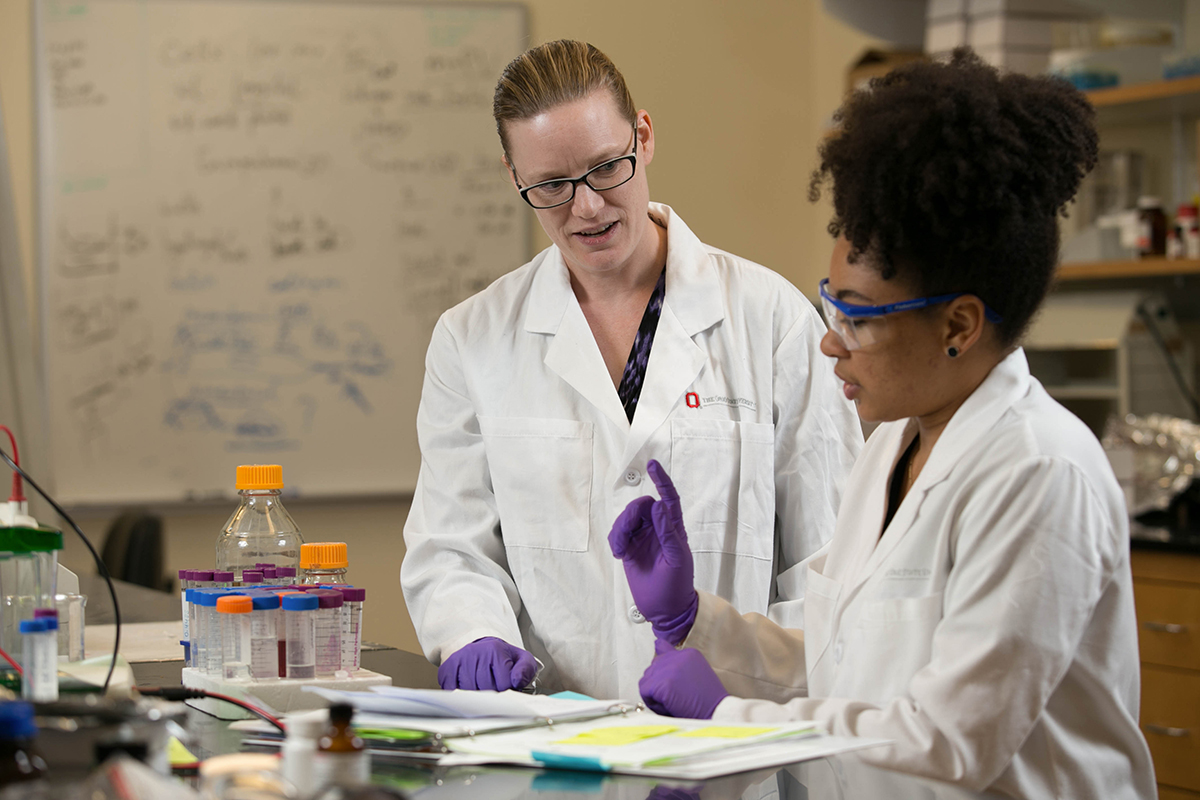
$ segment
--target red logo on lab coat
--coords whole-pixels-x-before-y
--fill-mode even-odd
[[[693,392],[688,392],[685,396],[685,401],[688,408],[700,408],[700,400],[697,393]]]

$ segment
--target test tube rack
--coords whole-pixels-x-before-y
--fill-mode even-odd
[[[368,691],[373,686],[392,685],[392,677],[361,668],[344,678],[327,677],[308,679],[281,679],[261,681],[226,681],[222,677],[210,675],[194,668],[183,668],[182,683],[186,687],[226,694],[254,705],[264,704],[274,711],[282,713],[327,707],[328,701],[316,693],[304,691],[304,687],[317,687],[342,691]],[[254,716],[243,709],[218,700],[206,699],[188,701],[202,711],[224,720],[245,719]]]

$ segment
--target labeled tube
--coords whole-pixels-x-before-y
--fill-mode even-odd
[[[282,595],[282,601],[286,630],[286,676],[290,679],[310,679],[316,676],[315,647],[315,617],[319,604],[319,599],[311,594],[294,593]]]
[[[198,652],[194,659],[195,667],[206,674],[219,677],[223,674],[223,649],[222,630],[216,606],[220,598],[234,593],[227,590],[215,588],[197,591],[195,595],[198,601],[199,609],[197,617],[200,633]]]
[[[337,588],[344,598],[342,621],[342,648],[341,669],[351,673],[361,668],[362,616],[366,589],[346,586]]]
[[[226,595],[217,599],[216,608],[220,620],[222,644],[222,677],[227,681],[248,681],[251,676],[251,657],[252,653],[251,618],[253,603],[250,597],[243,595]]]
[[[316,676],[321,677],[332,676],[341,669],[342,651],[342,643],[341,636],[344,599],[340,591],[328,589],[309,590],[308,594],[317,597],[318,605],[314,621],[315,659]]]
[[[272,592],[264,592],[252,595],[253,610],[250,615],[251,639],[251,675],[254,680],[269,680],[278,679],[280,666],[280,649],[278,645],[277,617],[281,612],[281,596]]]
[[[183,637],[186,641],[190,638],[189,623],[189,613],[187,595],[187,590],[191,588],[191,576],[192,570],[186,569],[180,569],[178,573],[181,603],[181,609],[183,628]]]
[[[58,700],[57,660],[57,641],[58,621],[56,617],[47,616],[21,621],[19,625],[22,641],[23,662],[22,697],[33,702],[52,702]]]

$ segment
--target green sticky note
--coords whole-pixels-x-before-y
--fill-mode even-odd
[[[620,746],[678,731],[678,726],[660,725],[648,725],[646,726],[618,726],[589,730],[567,739],[555,742],[555,744],[589,745],[594,746]]]
[[[724,726],[710,726],[679,734],[680,737],[705,738],[721,738],[732,739],[752,737],[772,732],[778,729],[771,727],[746,727]]]
[[[356,730],[360,737],[367,739],[379,739],[401,741],[411,741],[429,739],[433,737],[427,732],[405,729],[379,728],[361,728]]]

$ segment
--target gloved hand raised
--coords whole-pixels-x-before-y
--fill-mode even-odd
[[[679,497],[669,476],[657,461],[651,459],[647,469],[660,495],[660,501],[646,495],[632,501],[615,521],[609,536],[610,547],[615,557],[622,559],[628,583],[638,609],[652,624],[656,636],[673,644],[682,643],[690,630],[698,610],[698,596],[694,588],[693,560],[683,523]]]
[[[443,690],[461,689],[502,691],[523,688],[536,677],[537,663],[533,655],[498,638],[485,637],[468,644],[447,657],[438,669],[438,681]]]
[[[670,644],[660,639],[656,644],[656,655],[639,682],[639,691],[648,708],[658,714],[666,716],[710,719],[718,704],[729,694],[705,658],[698,650],[691,648],[677,650]]]

